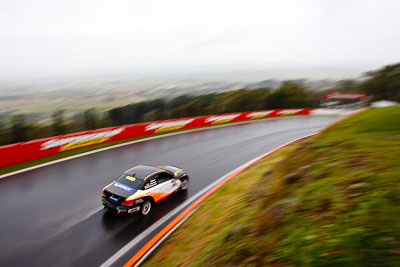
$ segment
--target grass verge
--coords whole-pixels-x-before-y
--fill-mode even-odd
[[[386,266],[400,266],[400,107],[369,110],[346,119],[331,126],[318,135],[304,142],[285,148],[254,165],[223,186],[202,204],[198,210],[154,252],[144,265],[149,266],[264,266],[268,265],[287,266],[303,265],[310,266],[346,265],[363,266],[373,265]]]

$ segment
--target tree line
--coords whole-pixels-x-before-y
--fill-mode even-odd
[[[400,102],[400,63],[397,64],[389,65],[377,70],[367,72],[362,80],[346,80],[339,82],[335,88],[322,91],[315,91],[295,82],[284,81],[278,89],[267,88],[251,89],[244,88],[239,90],[195,96],[191,95],[184,95],[171,99],[158,99],[140,102],[114,108],[105,112],[98,112],[93,108],[88,109],[81,113],[76,114],[72,119],[66,120],[63,110],[52,113],[51,123],[44,125],[36,123],[26,123],[24,114],[13,115],[9,127],[0,124],[0,145],[8,144],[75,132],[113,126],[168,119],[235,112],[241,112],[266,109],[289,108],[318,107],[324,94],[332,92],[364,92],[373,95],[372,101],[384,99]]]

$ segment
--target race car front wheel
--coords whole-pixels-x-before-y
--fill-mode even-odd
[[[141,211],[141,214],[145,216],[149,214],[151,210],[152,204],[149,200],[147,200],[143,203]]]

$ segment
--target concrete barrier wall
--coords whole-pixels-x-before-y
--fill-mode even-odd
[[[19,163],[53,155],[67,151],[90,146],[138,137],[147,136],[158,133],[208,126],[241,121],[251,120],[270,117],[298,115],[309,115],[316,109],[303,108],[299,109],[286,109],[266,110],[249,112],[233,113],[216,115],[193,117],[177,119],[134,124],[122,126],[99,129],[91,131],[87,131],[24,142],[4,146],[0,146],[0,167],[8,166]]]

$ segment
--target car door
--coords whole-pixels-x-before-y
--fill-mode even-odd
[[[153,175],[147,179],[145,181],[143,188],[145,194],[143,195],[147,196],[152,197],[156,203],[162,200],[164,194],[163,193],[163,186],[162,184],[158,184],[157,179],[158,181],[159,176],[160,175],[157,174]]]
[[[162,185],[161,190],[162,188],[162,192],[168,195],[172,194],[175,190],[179,188],[179,186],[177,180],[171,175],[169,173],[163,172],[164,173],[160,173],[158,179],[156,179],[158,184]]]
[[[169,177],[163,176],[162,177],[160,172],[151,176],[147,179],[145,181],[144,187],[145,195],[148,196],[152,197],[156,203],[167,197],[170,193],[171,189],[169,183],[171,183]]]
[[[147,192],[153,192],[157,190],[157,188],[159,188],[156,178],[159,176],[153,176],[151,177],[145,182],[143,187],[144,187],[143,189]]]

